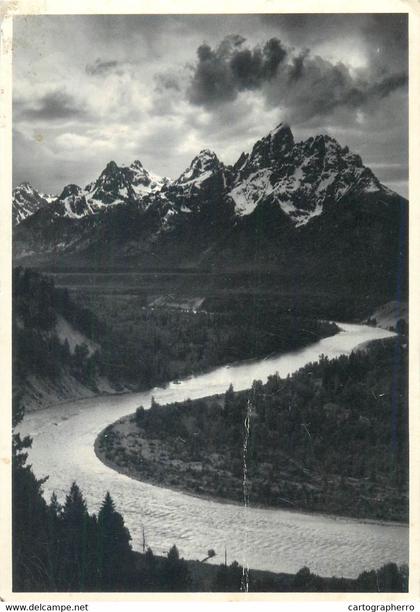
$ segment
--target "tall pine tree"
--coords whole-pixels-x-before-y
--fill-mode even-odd
[[[86,588],[88,561],[88,528],[89,518],[86,503],[77,484],[73,482],[69,493],[66,498],[62,515],[63,538],[62,583],[66,590],[82,591]]]
[[[131,572],[131,556],[130,535],[128,530],[124,525],[123,517],[115,510],[115,506],[110,494],[107,492],[99,512],[98,517],[97,561],[99,585],[102,590],[112,590],[112,588],[122,588],[127,581]]]

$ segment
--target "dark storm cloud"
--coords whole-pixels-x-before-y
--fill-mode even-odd
[[[371,94],[383,98],[385,97],[397,89],[405,87],[408,85],[408,74],[404,72],[399,74],[395,74],[385,78],[371,88]]]
[[[21,119],[43,119],[47,120],[78,119],[82,119],[87,113],[86,109],[84,105],[78,104],[72,96],[63,91],[57,90],[46,94],[34,102],[25,100],[16,100],[14,103],[14,113]]]
[[[217,48],[213,49],[207,44],[200,45],[197,50],[198,60],[193,68],[193,72],[187,95],[191,103],[210,109],[234,101],[241,91],[259,90],[270,108],[280,107],[287,111],[290,120],[294,122],[306,121],[317,116],[326,116],[339,108],[362,109],[373,101],[384,98],[407,85],[407,75],[405,71],[386,74],[383,68],[369,67],[365,70],[351,70],[346,64],[339,62],[334,63],[317,55],[312,55],[310,50],[306,49],[297,53],[290,49],[286,49],[278,38],[271,38],[263,46],[252,49],[246,47],[244,38],[234,35],[225,38]]]
[[[115,60],[104,61],[99,58],[97,58],[95,62],[91,64],[87,64],[85,68],[87,74],[93,76],[105,76],[111,73],[116,73],[123,74],[123,67],[121,63]]]
[[[394,62],[404,62],[406,58],[408,45],[408,19],[407,14],[389,14],[358,13],[351,14],[341,13],[321,13],[305,14],[264,14],[259,16],[262,26],[268,30],[281,32],[282,38],[294,45],[314,47],[318,43],[328,40],[342,40],[360,38],[371,50],[373,56],[379,46],[386,57],[387,63]]]
[[[266,82],[274,78],[287,53],[281,42],[276,38],[272,38],[266,42],[262,48],[258,46],[252,49],[244,48],[245,39],[237,34],[225,38],[215,50],[205,43],[199,46],[197,50],[198,60],[195,66],[188,93],[189,100],[194,104],[211,107],[230,100],[234,100],[241,91],[258,89]]]
[[[309,119],[314,116],[324,116],[339,107],[346,107],[352,109],[360,109],[375,100],[387,97],[395,91],[406,87],[408,82],[408,75],[404,72],[383,76],[378,76],[371,72],[367,74],[359,72],[354,73],[345,65],[341,62],[334,64],[318,56],[311,57],[308,50],[296,57],[291,58],[291,63],[264,92],[270,105],[274,106],[284,104],[293,110],[300,119]]]
[[[292,82],[297,80],[303,76],[304,64],[305,59],[309,53],[309,49],[307,49],[292,59],[292,66],[289,72],[289,80]]]

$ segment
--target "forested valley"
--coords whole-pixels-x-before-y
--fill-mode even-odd
[[[51,278],[33,270],[19,267],[13,270],[13,370],[17,387],[29,374],[55,380],[64,369],[95,392],[97,377],[103,377],[110,381],[116,390],[129,386],[134,389],[147,389],[174,379],[234,361],[296,349],[338,332],[336,324],[287,312],[272,303],[246,302],[240,309],[212,312],[199,311],[183,312],[172,309],[143,307],[124,301],[127,310],[114,298],[115,309],[109,311],[99,296],[95,296],[96,313],[76,299],[72,297],[66,288],[56,288]],[[71,351],[68,342],[58,336],[56,328],[57,319],[60,315],[96,346],[95,350],[89,350],[87,343],[82,342]]]

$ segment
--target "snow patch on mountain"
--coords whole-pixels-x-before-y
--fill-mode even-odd
[[[282,123],[277,128],[255,144],[250,155],[242,154],[234,168],[236,172],[232,188],[229,194],[235,204],[235,211],[239,216],[250,215],[258,205],[263,205],[264,201],[276,202],[281,209],[297,227],[303,225],[323,213],[325,203],[338,202],[349,192],[372,193],[385,189],[371,171],[363,165],[360,156],[350,152],[347,147],[341,147],[335,139],[324,135],[318,136],[296,144],[289,127]]]
[[[60,195],[52,205],[51,209],[53,216],[74,219],[79,219],[93,212],[91,206],[86,201],[84,190],[82,190],[78,185],[70,184],[65,187]]]
[[[270,182],[271,174],[268,169],[264,169],[252,173],[249,177],[242,181],[228,193],[235,203],[235,211],[240,215],[247,215],[252,213],[261,198],[268,196],[274,190]]]
[[[55,200],[57,196],[49,194],[44,194],[39,192],[27,182],[24,182],[13,189],[12,198],[12,210],[13,224],[17,225],[30,216],[39,210],[43,208]]]
[[[170,184],[169,178],[161,177],[147,171],[139,160],[135,160],[130,166],[124,165],[119,166],[113,161],[109,163],[96,181],[86,186],[85,191],[86,200],[91,205],[92,210],[96,212],[106,207],[113,206],[127,202],[138,202],[141,206],[143,197],[150,194],[160,192],[164,186]]]
[[[192,161],[190,165],[178,178],[174,183],[175,187],[187,188],[187,191],[191,191],[194,188],[199,189],[214,175],[223,172],[224,165],[219,160],[215,153],[207,149],[203,149]]]
[[[170,184],[170,180],[165,177],[160,177],[146,170],[139,160],[135,160],[130,166],[119,166],[113,161],[109,162],[98,178],[90,183],[83,189],[76,185],[67,185],[59,196],[40,194],[28,183],[23,183],[13,190],[13,212],[14,224],[18,224],[42,208],[48,207],[52,217],[60,217],[72,219],[80,219],[89,215],[95,214],[109,207],[131,202],[137,203],[141,206],[144,197],[159,192]]]
[[[134,191],[137,196],[144,196],[144,195],[160,191],[165,186],[170,185],[170,179],[166,177],[161,177],[146,170],[139,160],[135,160],[128,168],[131,172],[131,184]]]

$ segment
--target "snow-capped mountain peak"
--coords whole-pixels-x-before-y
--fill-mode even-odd
[[[110,205],[124,202],[128,195],[128,185],[125,173],[122,169],[118,167],[115,161],[110,161],[100,175],[96,181],[88,185],[85,189],[86,199],[94,211]]]
[[[43,208],[56,199],[54,195],[40,193],[28,182],[24,182],[13,188],[13,201],[12,208],[13,224],[16,225],[42,208]]]
[[[32,193],[35,191],[33,187],[31,186],[29,182],[25,181],[24,181],[17,186],[14,191],[19,191],[28,193]]]
[[[221,168],[221,163],[216,154],[208,149],[203,149],[192,161],[190,165],[179,177],[175,182],[176,185],[185,185],[194,183],[197,186],[207,179],[213,174],[217,172]]]
[[[241,180],[258,170],[283,164],[293,149],[295,143],[292,132],[288,124],[283,122],[278,125],[265,136],[255,143],[250,153],[243,152],[233,167],[236,185]]]
[[[132,168],[134,170],[144,170],[143,164],[142,164],[140,160],[136,159],[131,163],[130,168]]]
[[[285,122],[282,122],[276,126],[273,130],[271,130],[267,136],[272,142],[276,142],[279,146],[280,142],[283,146],[292,145],[294,144],[294,138],[289,124]]]
[[[92,208],[86,201],[84,190],[79,186],[74,184],[70,184],[65,186],[62,192],[53,205],[52,210],[55,217],[63,217],[73,219],[79,219],[91,213],[92,213]]]
[[[146,170],[140,160],[136,160],[128,167],[132,172],[131,182],[136,195],[140,196],[159,191],[161,190],[163,186],[168,185],[171,181],[166,177],[161,177]]]
[[[279,161],[291,151],[295,143],[291,128],[285,123],[281,123],[263,138],[256,142],[252,150],[251,156],[254,160],[254,162],[259,161],[266,164],[275,161]]]
[[[151,194],[157,193],[170,184],[170,180],[166,177],[162,178],[146,170],[140,160],[136,159],[129,166],[123,165],[119,166],[114,160],[108,162],[98,178],[90,183],[83,190],[79,185],[71,184],[65,186],[59,197],[42,194],[38,192],[27,182],[23,183],[13,190],[13,213],[14,223],[17,224],[47,205],[52,204],[51,215],[55,217],[79,218],[96,213],[108,207],[125,203],[134,203],[143,206],[143,198]]]
[[[338,203],[343,196],[353,190],[371,192],[383,189],[382,185],[369,169],[364,166],[360,156],[349,151],[348,147],[343,147],[333,138],[327,135],[312,137],[303,142],[295,143],[290,127],[286,124],[280,124],[265,137],[256,142],[250,155],[242,154],[234,166],[236,173],[230,195],[235,204],[235,212],[242,216],[253,212],[257,206],[268,200],[278,205],[296,226],[304,225],[311,219],[322,214],[325,206],[332,202]]]
[[[201,149],[198,155],[195,159],[199,159],[203,161],[203,163],[205,163],[214,162],[219,163],[218,157],[217,156],[215,152],[207,148]]]
[[[119,166],[113,161],[109,162],[97,180],[86,187],[86,196],[87,202],[92,206],[93,211],[107,206],[119,204],[126,202],[141,202],[142,197],[151,193],[161,190],[163,186],[168,184],[169,180],[153,174],[146,170],[140,160],[137,159],[128,166],[124,165]]]
[[[59,199],[64,199],[68,197],[75,196],[79,196],[83,194],[83,191],[81,187],[77,185],[73,184],[69,184],[64,187],[62,192],[59,197]]]

